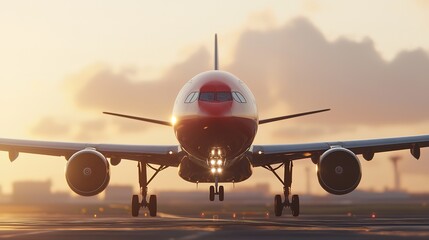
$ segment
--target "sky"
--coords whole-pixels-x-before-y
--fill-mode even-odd
[[[359,139],[425,134],[429,132],[429,112],[425,110],[429,102],[426,92],[429,87],[429,31],[429,4],[423,0],[333,1],[282,1],[278,0],[250,1],[239,0],[227,1],[52,1],[0,1],[0,106],[2,110],[0,121],[0,136],[6,138],[83,142],[132,144],[177,144],[171,128],[105,116],[101,111],[110,111],[166,120],[170,119],[174,100],[182,85],[196,74],[213,68],[213,35],[218,33],[220,48],[220,68],[231,72],[247,83],[257,99],[260,119],[324,108],[332,108],[331,112],[261,126],[254,143],[270,144]],[[393,187],[393,169],[389,159],[393,155],[403,156],[400,165],[403,189],[412,192],[429,192],[429,186],[421,183],[428,181],[429,151],[425,150],[420,160],[415,161],[407,151],[379,154],[370,162],[361,159],[363,176],[359,189],[381,191]],[[65,160],[61,158],[23,154],[13,163],[9,163],[7,153],[0,153],[0,185],[4,193],[10,192],[12,182],[20,180],[52,180],[54,191],[69,191],[64,176]],[[161,172],[150,187],[154,191],[195,189],[195,185],[180,179],[175,168]],[[137,173],[136,162],[124,162],[112,168],[111,184],[132,184],[137,189]],[[293,190],[299,193],[306,192],[306,169],[316,167],[304,159],[295,163]],[[235,185],[247,186],[262,182],[270,183],[272,191],[281,192],[282,187],[272,174],[263,169],[254,169],[254,175],[246,182]],[[310,180],[312,193],[323,194],[314,170]],[[232,190],[232,185],[227,185],[225,190]]]

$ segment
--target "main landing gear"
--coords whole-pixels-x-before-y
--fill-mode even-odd
[[[284,201],[282,201],[281,195],[275,195],[274,202],[274,210],[275,216],[281,216],[284,208],[290,208],[291,210],[292,216],[296,217],[299,216],[300,210],[299,195],[292,195],[291,202],[289,199],[291,189],[292,179],[292,171],[293,165],[292,161],[287,161],[275,168],[269,165],[263,167],[272,172],[283,185],[284,195]],[[283,181],[275,171],[284,165],[284,176]]]
[[[222,186],[218,186],[218,176],[215,176],[215,186],[210,186],[209,189],[209,197],[210,201],[214,201],[215,197],[215,195],[218,195],[219,197],[219,201],[223,201],[224,199],[224,187]]]
[[[167,168],[169,166],[160,166],[159,168],[155,168],[145,162],[140,161],[138,164],[138,170],[139,178],[140,190],[142,197],[141,203],[138,195],[132,195],[132,205],[131,203],[132,210],[132,216],[136,218],[139,214],[140,208],[148,208],[151,217],[155,217],[157,214],[157,195],[150,195],[148,202],[147,199],[147,195],[148,189],[147,187],[149,184],[159,172]],[[155,172],[149,180],[147,180],[147,166],[154,170]]]

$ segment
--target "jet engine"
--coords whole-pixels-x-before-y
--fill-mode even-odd
[[[317,174],[319,182],[323,189],[329,193],[337,195],[341,195],[349,193],[355,189],[359,184],[362,176],[361,172],[361,168],[359,160],[355,154],[351,151],[344,148],[339,147],[330,149],[323,153],[320,158],[318,163]]]
[[[110,178],[110,169],[109,164],[107,160],[104,155],[94,149],[89,148],[77,152],[71,156],[67,163],[65,176],[68,184],[71,189],[76,193],[82,196],[93,196],[103,191],[107,186],[109,182]]]

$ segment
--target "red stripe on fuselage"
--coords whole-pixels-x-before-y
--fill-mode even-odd
[[[182,119],[175,125],[176,136],[182,147],[185,151],[191,154],[195,157],[203,160],[208,158],[211,149],[215,147],[224,149],[227,158],[234,158],[242,154],[249,148],[253,141],[257,130],[257,122],[253,119],[238,117],[203,117],[197,116],[192,118]]]
[[[209,93],[213,94],[214,98],[212,101],[207,101],[199,100],[198,105],[201,111],[210,115],[217,116],[222,116],[222,115],[230,112],[232,105],[232,98],[227,101],[219,101],[216,98],[216,94],[221,93],[227,93],[231,94],[231,88],[225,83],[221,81],[217,80],[213,80],[204,84],[200,89],[200,94],[205,94]]]
[[[200,92],[226,92],[231,91],[231,88],[225,83],[219,80],[212,80],[207,82],[200,88]]]

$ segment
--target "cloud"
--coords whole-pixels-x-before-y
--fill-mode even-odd
[[[103,119],[99,119],[82,121],[76,126],[77,128],[74,133],[74,139],[88,141],[94,139],[99,139],[102,135],[106,133],[107,127],[107,121]]]
[[[429,2],[425,0],[415,0],[416,4],[420,7],[426,8],[429,7]]]
[[[66,86],[70,86],[73,102],[82,109],[102,111],[110,111],[142,116],[153,118],[160,118],[164,120],[169,120],[173,104],[176,96],[181,87],[198,72],[209,70],[209,54],[205,49],[201,48],[184,61],[172,67],[159,79],[152,80],[144,79],[134,80],[135,69],[128,68],[123,71],[115,71],[108,67],[99,65],[91,66],[67,80]]]
[[[160,79],[145,79],[136,77],[138,70],[132,67],[126,67],[117,71],[104,64],[95,64],[87,67],[69,77],[64,84],[64,90],[69,95],[71,102],[81,110],[99,113],[96,119],[77,120],[72,123],[62,121],[60,117],[49,116],[41,119],[31,128],[30,133],[40,137],[63,137],[68,135],[71,139],[88,141],[99,137],[108,129],[117,133],[129,133],[146,130],[151,124],[120,118],[100,114],[103,111],[107,111],[158,119],[166,121],[170,120],[175,97],[182,86],[197,73],[211,69],[209,62],[211,58],[207,50],[200,48],[183,61],[170,67]]]
[[[70,125],[63,122],[61,122],[57,121],[54,117],[48,116],[41,119],[31,128],[30,133],[38,136],[57,137],[62,136],[70,134],[71,130],[71,129]]]
[[[48,116],[41,119],[35,124],[31,127],[30,132],[33,135],[50,139],[55,140],[61,139],[66,140],[72,139],[80,141],[89,141],[94,139],[98,139],[104,134],[107,129],[107,121],[103,119],[85,120],[81,120],[77,122],[72,122],[64,119],[64,118]]]
[[[267,31],[250,31],[243,33],[236,50],[234,64],[228,68],[251,85],[260,105],[264,108],[275,102],[282,101],[289,105],[292,111],[297,112],[322,107],[329,107],[334,110],[322,118],[324,125],[360,125],[377,126],[387,124],[396,124],[421,122],[429,120],[429,112],[424,110],[429,102],[427,96],[429,69],[429,59],[426,52],[420,49],[400,52],[392,62],[386,62],[376,50],[372,41],[368,38],[358,42],[342,38],[332,42],[327,41],[321,32],[307,20],[300,18],[280,28]]]
[[[336,126],[338,127],[330,126],[320,126],[309,125],[305,126],[287,126],[283,127],[279,130],[273,132],[272,136],[278,139],[283,139],[286,135],[288,139],[299,140],[308,140],[310,136],[311,139],[318,138],[322,136],[329,136],[335,134],[339,132],[347,132],[351,133],[357,130],[352,127],[348,127]]]
[[[275,117],[263,115],[273,111],[274,106],[288,106],[284,109],[275,109],[278,115],[283,115],[328,107],[333,108],[331,112],[300,119],[300,124],[317,123],[329,129],[321,131],[331,133],[332,129],[344,130],[356,125],[376,128],[387,125],[406,125],[428,121],[429,111],[424,111],[429,102],[427,95],[429,87],[429,59],[427,53],[421,49],[400,52],[392,61],[385,61],[378,52],[370,38],[357,41],[341,38],[330,42],[308,19],[298,18],[280,27],[264,30],[247,30],[241,33],[234,52],[232,64],[223,67],[246,82],[256,96],[261,118]],[[73,102],[81,109],[92,111],[110,111],[165,120],[169,119],[176,94],[185,82],[200,72],[211,69],[212,63],[211,51],[201,47],[183,61],[172,66],[158,79],[135,78],[139,69],[127,68],[121,71],[116,71],[105,65],[90,66],[68,79],[65,85]],[[144,125],[140,124],[131,125],[130,120],[119,120],[112,122],[126,130],[144,130]]]

